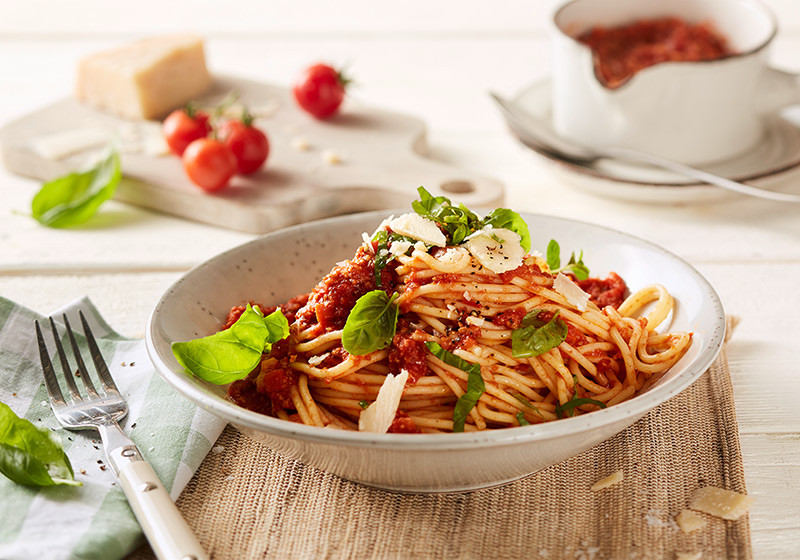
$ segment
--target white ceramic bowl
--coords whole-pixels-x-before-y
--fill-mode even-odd
[[[724,340],[724,313],[717,294],[701,275],[678,257],[650,243],[618,232],[585,223],[537,215],[524,214],[533,236],[533,248],[543,251],[551,238],[559,241],[563,251],[582,250],[593,275],[605,276],[610,270],[619,273],[633,290],[656,281],[665,285],[678,301],[671,329],[692,331],[695,337],[687,354],[648,392],[608,409],[545,424],[490,431],[449,434],[370,434],[304,426],[248,411],[227,399],[225,387],[213,386],[186,373],[172,356],[170,343],[205,336],[216,331],[232,306],[251,300],[275,305],[312,288],[337,262],[352,256],[361,241],[361,232],[372,232],[388,213],[380,211],[314,222],[272,233],[221,254],[187,273],[164,294],[150,317],[146,334],[147,349],[156,369],[170,385],[199,406],[237,426],[245,434],[284,455],[351,480],[387,489],[418,492],[461,491],[497,485],[517,479],[570,457],[613,436],[695,381],[714,360]]]

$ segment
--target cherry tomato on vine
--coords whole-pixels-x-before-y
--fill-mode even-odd
[[[330,65],[318,63],[311,66],[304,70],[293,86],[293,95],[298,104],[305,110],[317,119],[325,119],[335,114],[343,101],[346,89],[350,81]]]
[[[183,108],[173,111],[164,121],[162,125],[162,131],[165,140],[171,151],[177,155],[182,155],[187,146],[193,141],[207,136],[211,130],[208,114],[202,111],[196,110],[190,104]]]
[[[269,154],[269,144],[268,139],[264,132],[252,125],[252,117],[246,111],[241,120],[231,120],[224,123],[220,129],[220,137],[225,145],[229,147],[237,159],[237,172],[243,175],[252,174],[262,167]]]
[[[223,189],[237,170],[237,160],[230,148],[218,140],[211,138],[202,138],[194,141],[189,144],[183,154],[182,159],[185,171],[194,184],[207,191],[212,192]]]

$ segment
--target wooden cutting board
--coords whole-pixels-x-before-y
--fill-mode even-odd
[[[195,186],[186,178],[179,158],[172,155],[157,156],[128,150],[121,153],[124,178],[114,197],[119,200],[182,217],[247,232],[262,233],[303,222],[353,212],[408,206],[420,184],[436,195],[442,194],[471,206],[496,206],[502,203],[503,187],[498,181],[426,158],[425,127],[421,121],[409,116],[361,106],[347,100],[342,113],[327,121],[316,121],[296,106],[288,89],[231,77],[216,77],[213,90],[199,101],[215,104],[231,91],[238,91],[241,102],[265,113],[255,123],[269,135],[270,153],[266,166],[253,176],[235,178],[224,192],[209,195]],[[82,129],[105,131],[117,140],[142,124],[125,120],[67,98],[0,128],[0,147],[5,166],[12,172],[46,181],[79,168],[98,153],[96,147],[55,160],[40,155],[40,140],[57,134]],[[329,163],[324,156],[332,150],[342,161],[337,164]],[[303,139],[309,146],[304,151],[298,145]]]

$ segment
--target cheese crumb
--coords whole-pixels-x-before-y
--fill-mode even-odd
[[[404,387],[409,375],[408,370],[402,369],[398,375],[388,374],[379,391],[376,400],[366,409],[362,411],[359,417],[359,431],[378,433],[386,433],[395,418]]]
[[[469,316],[466,319],[466,323],[480,327],[485,323],[485,319],[481,317]]]
[[[294,137],[291,141],[292,148],[298,151],[307,151],[311,149],[311,145],[305,138],[301,137]]]
[[[622,481],[624,476],[623,470],[618,470],[610,475],[598,481],[592,486],[590,490],[596,492],[612,486]]]
[[[586,311],[590,296],[585,292],[567,276],[560,272],[556,277],[553,287],[555,291],[562,295],[566,298],[567,302],[574,306],[580,311]]]
[[[321,154],[323,162],[332,165],[337,165],[342,163],[342,159],[338,152],[328,149],[330,150],[324,150]]]
[[[700,560],[702,557],[702,552],[696,552],[692,553],[688,552],[676,552],[676,560]]]
[[[684,509],[676,517],[676,521],[682,532],[687,534],[704,527],[707,523],[705,519],[700,515],[692,510]]]
[[[700,488],[695,492],[689,505],[689,508],[728,520],[735,520],[747,513],[750,506],[753,502],[754,498],[736,492],[710,486]]]
[[[211,452],[215,454],[219,454],[223,452],[225,449],[225,447],[221,445],[218,445],[211,448]]]
[[[403,255],[412,247],[412,243],[408,241],[393,241],[389,249],[389,252],[394,255]]]

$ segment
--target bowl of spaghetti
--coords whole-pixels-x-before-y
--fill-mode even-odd
[[[482,216],[422,190],[410,213],[371,212],[315,222],[272,233],[217,256],[187,273],[164,294],[151,315],[145,339],[156,370],[181,394],[283,455],[354,481],[386,489],[416,492],[461,491],[503,484],[569,458],[614,435],[695,381],[715,359],[724,339],[724,314],[718,297],[706,280],[687,263],[658,246],[623,233],[578,221],[497,209]]]

